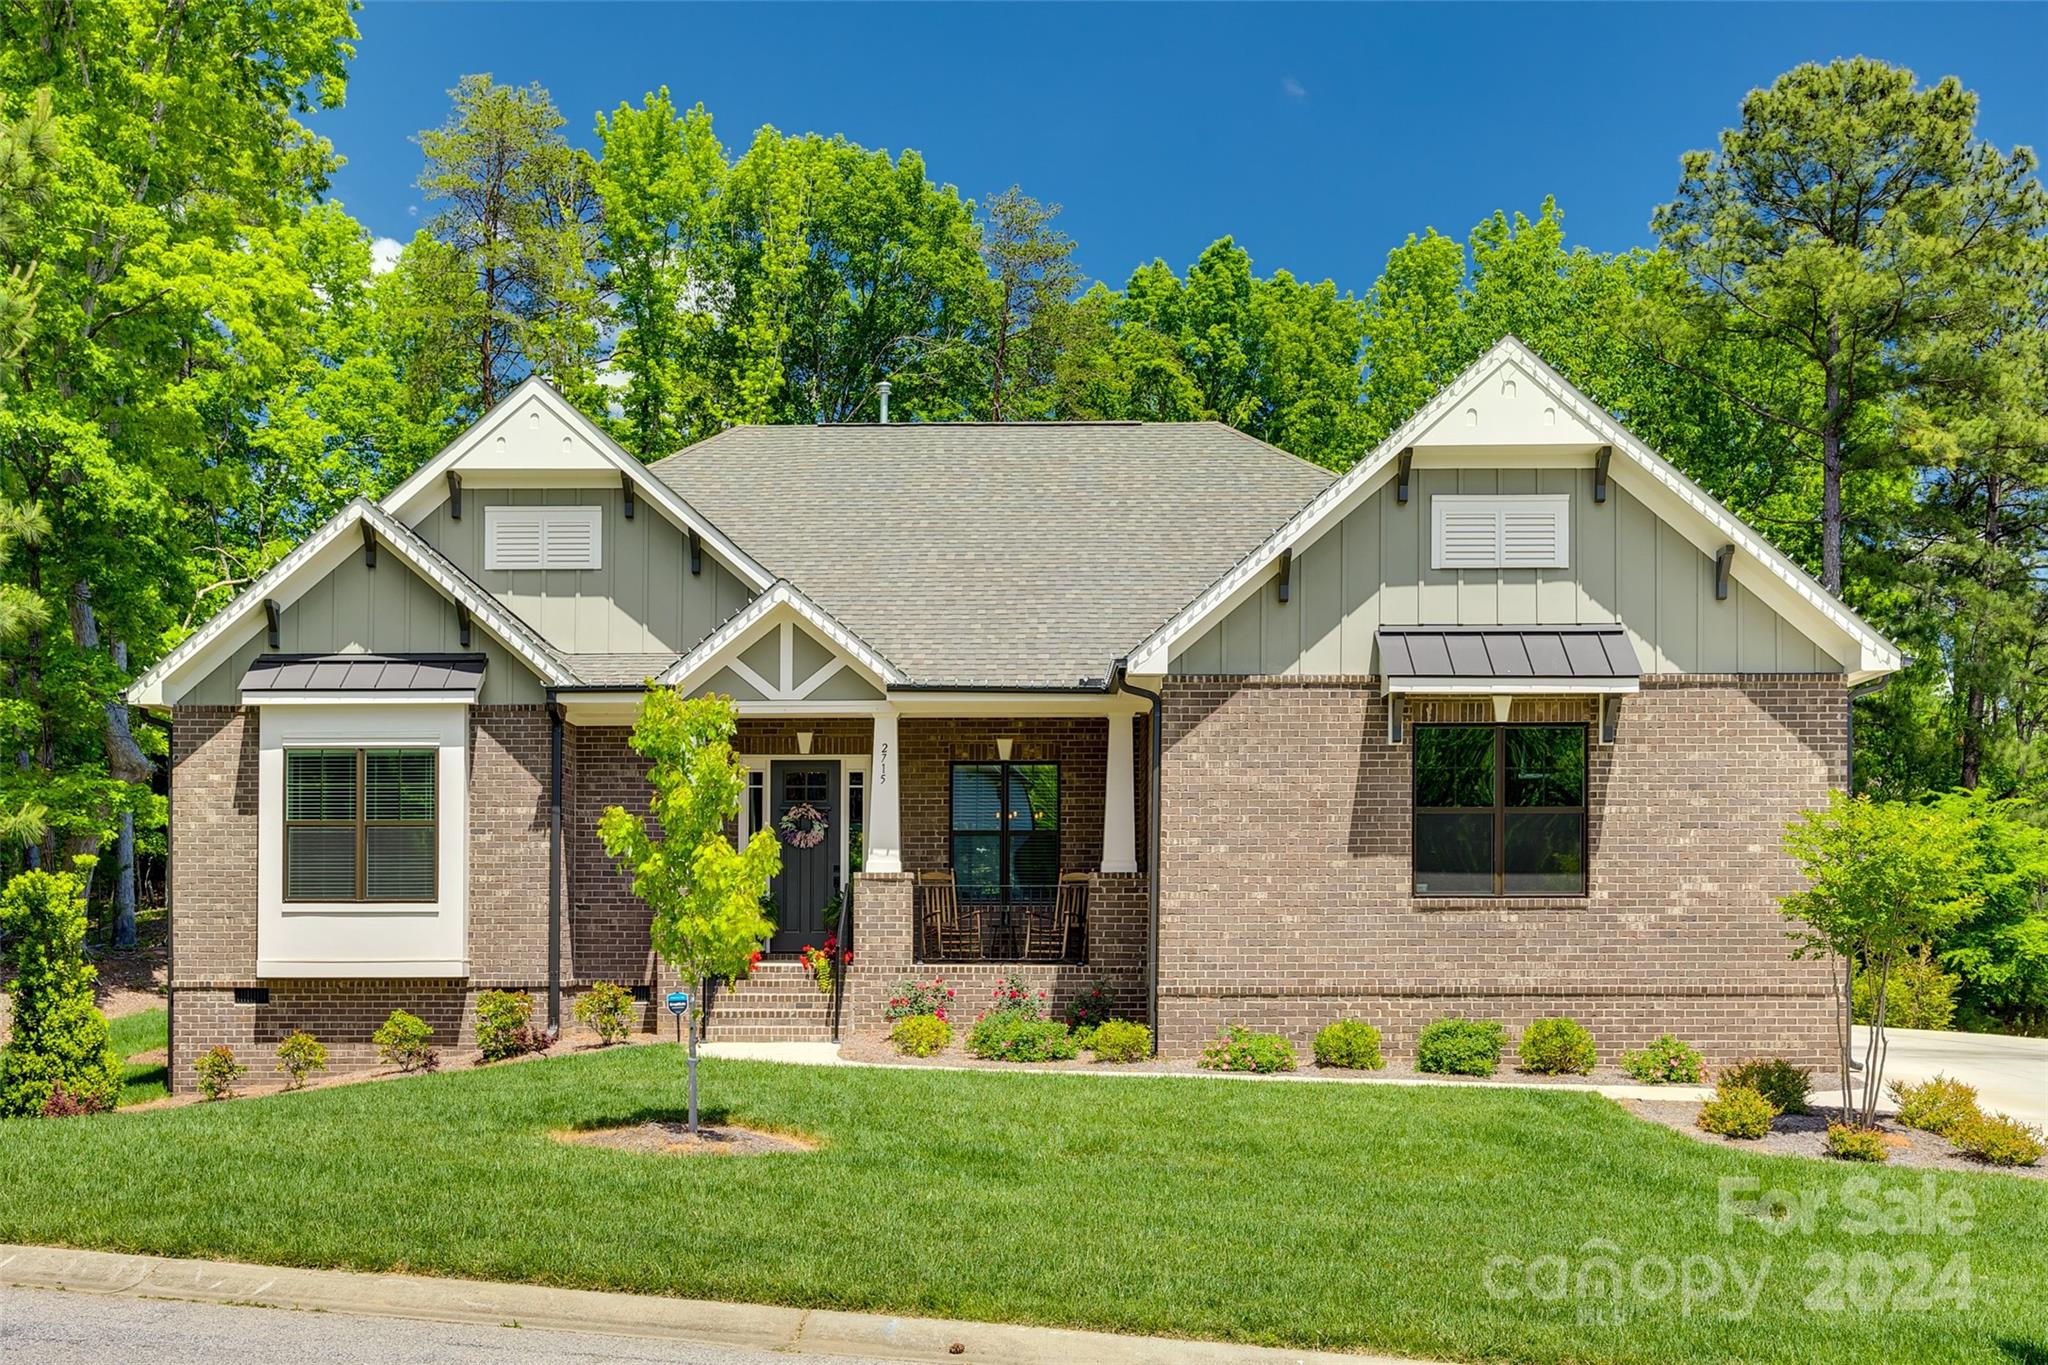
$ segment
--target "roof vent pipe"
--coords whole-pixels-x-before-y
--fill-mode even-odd
[[[891,389],[891,382],[885,379],[878,384],[879,402],[879,419],[882,424],[887,424],[889,420],[889,400]]]

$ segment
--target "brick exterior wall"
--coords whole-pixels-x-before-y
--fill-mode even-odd
[[[469,831],[471,840],[468,930],[472,977],[463,982],[425,980],[259,981],[256,976],[259,721],[256,711],[230,707],[179,707],[173,716],[170,1005],[172,1044],[169,1071],[174,1091],[193,1089],[192,1060],[212,1046],[227,1043],[250,1068],[252,1084],[279,1079],[273,1054],[276,1043],[297,1028],[315,1033],[328,1046],[333,1070],[372,1065],[371,1032],[396,1008],[408,1009],[434,1026],[436,1047],[455,1049],[473,1045],[473,999],[482,989],[509,988],[546,992],[547,927],[549,724],[541,706],[474,707],[470,727]],[[232,999],[235,986],[268,988],[268,1004],[239,1006]]]
[[[1622,702],[1614,745],[1589,744],[1589,894],[1495,901],[1411,896],[1411,740],[1386,744],[1387,707],[1372,679],[1173,677],[1166,682],[1160,969],[1163,1050],[1186,1055],[1229,1022],[1285,1031],[1300,1045],[1331,1018],[1361,1016],[1381,1027],[1393,1055],[1411,1055],[1417,1030],[1432,1018],[1455,1013],[1503,1019],[1513,1032],[1535,1016],[1570,1013],[1589,1025],[1607,1058],[1669,1029],[1721,1062],[1751,1051],[1824,1061],[1832,1040],[1827,976],[1821,964],[1792,962],[1776,898],[1797,883],[1780,843],[1782,824],[1843,780],[1846,691],[1839,676],[1645,677],[1642,691]],[[1491,721],[1491,703],[1411,703],[1410,719]],[[1588,703],[1517,702],[1513,720],[1591,720]]]

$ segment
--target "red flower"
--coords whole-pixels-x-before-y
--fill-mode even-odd
[[[853,952],[849,949],[842,954],[842,963],[849,964],[853,961]]]

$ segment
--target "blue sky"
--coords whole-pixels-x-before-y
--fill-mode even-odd
[[[679,103],[704,102],[729,150],[742,148],[758,126],[842,134],[868,147],[919,149],[935,178],[979,199],[1012,183],[1060,204],[1084,270],[1115,283],[1154,255],[1182,267],[1219,235],[1234,234],[1263,274],[1282,267],[1362,293],[1378,274],[1388,250],[1427,225],[1460,237],[1495,208],[1534,212],[1546,193],[1558,196],[1571,239],[1605,250],[1646,242],[1650,210],[1672,194],[1681,151],[1707,145],[1735,119],[1742,94],[1800,61],[1864,54],[1911,66],[1925,81],[1953,73],[1980,95],[1980,132],[2002,146],[2048,144],[2048,83],[2040,76],[2048,13],[2041,5],[1170,5],[734,5],[370,2],[345,108],[313,120],[348,160],[333,191],[377,235],[405,239],[431,210],[413,187],[421,166],[413,134],[446,118],[446,90],[469,71],[548,86],[579,144],[593,145],[595,116],[665,83]]]

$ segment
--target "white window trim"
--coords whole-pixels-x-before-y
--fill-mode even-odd
[[[1501,494],[1484,495],[1438,494],[1431,497],[1431,568],[1438,571],[1525,569],[1564,569],[1570,566],[1570,494]],[[1444,538],[1446,514],[1457,511],[1485,511],[1495,517],[1495,550],[1492,562],[1485,564],[1447,564]],[[1511,510],[1548,512],[1555,527],[1555,556],[1542,562],[1505,564],[1504,515]]]
[[[485,570],[490,571],[515,572],[580,570],[597,570],[603,568],[602,541],[604,510],[601,506],[565,506],[510,504],[490,504],[485,507]],[[500,561],[499,546],[500,528],[506,523],[532,522],[537,528],[540,563],[532,565],[506,565]],[[548,533],[549,523],[582,522],[588,529],[590,553],[587,561],[568,563],[549,562]]]
[[[469,974],[466,916],[468,876],[468,704],[424,702],[416,705],[261,706],[258,769],[258,881],[257,976],[261,978],[466,978]],[[316,747],[383,748],[432,748],[437,750],[437,897],[430,902],[286,902],[284,895],[284,750]]]

